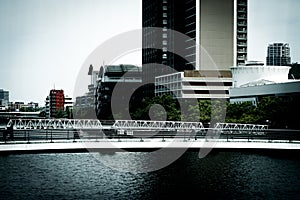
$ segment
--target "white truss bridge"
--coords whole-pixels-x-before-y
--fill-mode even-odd
[[[103,126],[99,120],[93,119],[22,119],[12,119],[8,122],[7,126],[13,126],[14,131],[15,130],[48,129],[53,130],[68,129],[91,130],[101,130],[105,129],[124,130],[128,130],[132,131],[136,130],[155,131],[193,131],[191,130],[199,131],[206,130],[210,129],[218,131],[264,131],[268,129],[267,125],[248,124],[228,123],[216,123],[213,128],[205,128],[201,122],[192,122],[170,121],[158,121],[136,120],[116,120],[113,125],[109,126]]]
[[[206,129],[205,128],[201,122],[189,122],[169,121],[147,121],[139,120],[141,121],[131,120],[118,120],[113,124],[112,128],[118,130],[142,130],[169,131],[173,131],[177,130],[188,131],[193,130],[197,131]]]
[[[216,123],[215,127],[214,128],[218,130],[227,131],[249,131],[253,132],[258,131],[256,132],[264,131],[268,129],[268,126],[266,125],[250,124],[246,124],[228,123]]]
[[[8,123],[7,127],[13,125],[13,129],[17,130],[32,129],[55,129],[53,130],[62,129],[83,129],[81,130],[88,129],[102,129],[103,127],[100,121],[99,120],[81,119],[11,119]]]

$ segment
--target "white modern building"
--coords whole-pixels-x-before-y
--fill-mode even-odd
[[[256,106],[258,101],[261,97],[268,96],[287,96],[300,95],[300,80],[288,80],[288,74],[291,67],[285,66],[269,66],[253,65],[247,66],[231,67],[232,73],[233,87],[229,89],[230,103],[251,102]]]
[[[229,89],[232,85],[232,76],[230,71],[215,71],[207,70],[209,71],[188,70],[184,70],[186,71],[155,77],[155,95],[160,96],[166,94],[170,94],[176,98],[191,99],[208,99],[225,98],[229,98]]]

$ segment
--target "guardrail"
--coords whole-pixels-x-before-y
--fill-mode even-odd
[[[101,129],[103,128],[101,123],[99,120],[89,119],[11,119],[8,123],[7,127],[13,126],[14,131],[15,130],[30,129],[82,129],[80,130],[89,129]]]
[[[78,139],[92,140],[102,138],[190,138],[201,138],[212,137],[230,140],[231,139],[246,139],[250,140],[255,139],[280,140],[286,140],[290,141],[295,140],[300,140],[300,130],[270,130],[267,125],[249,124],[225,123],[216,123],[214,127],[207,128],[200,122],[158,121],[136,120],[116,120],[113,124],[109,125],[103,126],[99,120],[91,119],[21,119],[11,119],[7,125],[8,129],[0,130],[0,139],[2,135],[2,141],[26,141],[28,142],[36,140],[52,141],[57,140],[71,140],[75,141]]]

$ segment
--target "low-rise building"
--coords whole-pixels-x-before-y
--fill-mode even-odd
[[[185,70],[184,72],[180,72],[159,76],[155,78],[155,95],[158,96],[169,94],[173,95],[176,98],[183,98],[191,99],[189,98],[198,99],[206,99],[229,98],[229,89],[232,85],[232,76],[230,71],[222,70],[224,71],[200,70]]]

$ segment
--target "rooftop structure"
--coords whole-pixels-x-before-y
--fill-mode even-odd
[[[279,83],[288,81],[288,75],[290,68],[291,67],[285,66],[269,66],[253,65],[247,66],[241,66],[233,67],[231,68],[232,72],[233,83],[233,87],[244,87],[249,85],[273,83]]]

